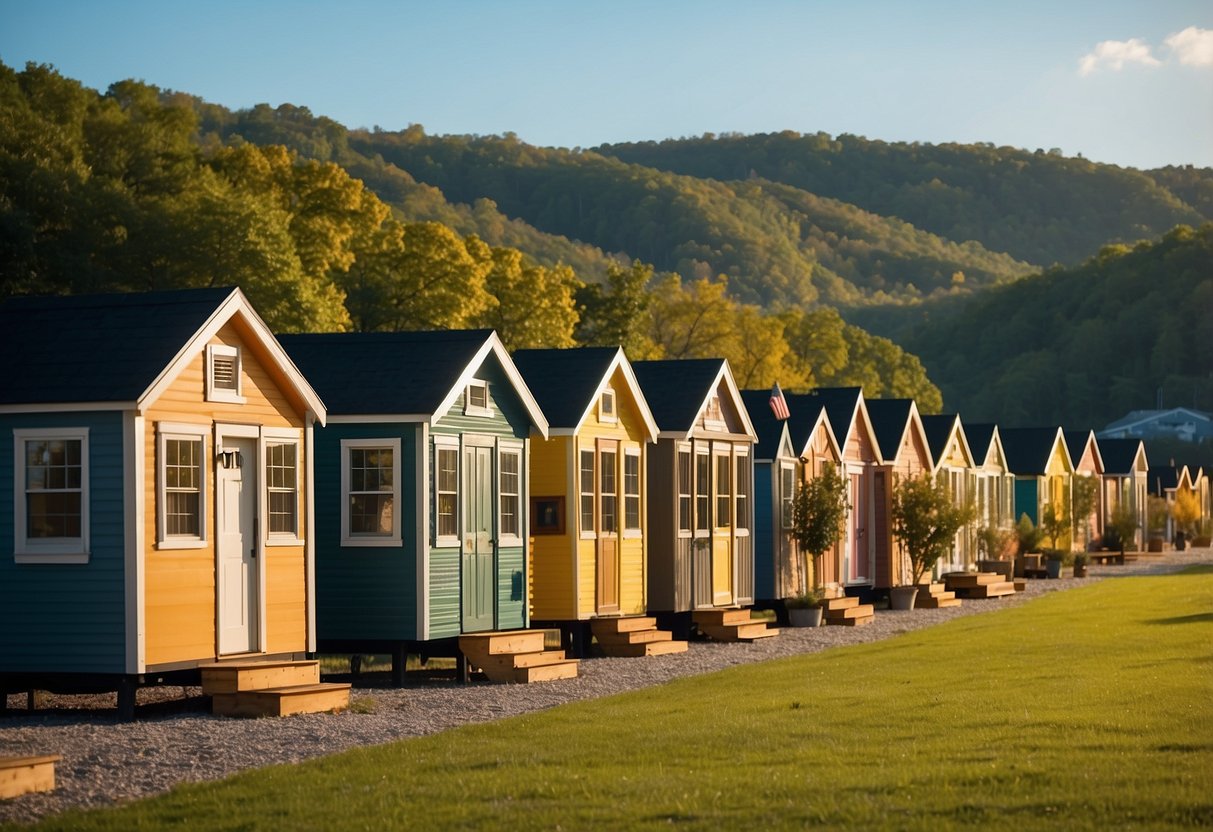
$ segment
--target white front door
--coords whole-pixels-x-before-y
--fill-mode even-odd
[[[257,564],[257,444],[255,439],[239,439],[227,437],[223,441],[216,468],[217,512],[217,560],[218,564],[217,597],[220,654],[255,652],[260,648],[257,623],[259,611],[259,572]]]

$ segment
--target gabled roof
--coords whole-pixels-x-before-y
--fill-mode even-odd
[[[869,436],[875,455],[880,456],[880,444],[871,426],[871,419],[866,406],[861,387],[836,387],[832,388],[816,388],[807,395],[817,401],[825,410],[834,433],[836,444],[840,451],[845,448],[856,423],[858,414],[861,410],[865,415],[869,431]]]
[[[880,454],[886,463],[895,462],[900,453],[903,442],[909,432],[917,433],[926,452],[930,454],[929,444],[914,399],[867,399],[866,404],[868,413],[879,444]]]
[[[621,369],[651,441],[656,441],[657,424],[631,365],[620,347],[584,347],[572,349],[528,349],[516,351],[513,355],[514,362],[547,417],[551,432],[575,433],[596,406],[601,395],[617,368]]]
[[[742,422],[745,434],[757,440],[757,435],[734,379],[726,359],[718,358],[701,359],[674,359],[650,361],[639,361],[634,364],[636,375],[649,402],[661,433],[669,433],[689,437],[705,408],[723,379]]]
[[[743,390],[740,395],[758,438],[754,453],[756,460],[774,460],[779,454],[784,438],[790,436],[789,425],[790,420],[781,420],[776,418],[769,404],[771,393],[766,390]]]
[[[1064,434],[1072,465],[1077,469],[1080,464],[1088,446],[1091,446],[1098,470],[1101,475],[1105,469],[1105,464],[1102,457],[1100,444],[1096,440],[1095,432],[1091,430],[1064,430]]]
[[[9,368],[19,367],[19,372],[10,371],[0,389],[0,408],[13,409],[29,405],[107,405],[117,409],[143,409],[156,399],[226,323],[238,317],[244,321],[260,349],[280,367],[300,401],[324,424],[326,408],[239,288],[227,287],[136,293],[11,298],[0,305],[0,355],[10,359]]]
[[[954,437],[969,466],[979,466],[984,463],[984,454],[979,464],[968,440],[967,432],[961,422],[959,414],[937,414],[920,416],[929,445],[936,471],[947,455],[948,449]],[[988,453],[989,439],[983,449]]]
[[[407,417],[419,421],[435,421],[447,413],[490,354],[498,360],[538,432],[546,436],[548,422],[495,332],[491,330],[304,334],[280,336],[280,340],[301,368],[322,392],[333,416],[362,416]]]
[[[1127,429],[1143,424],[1160,420],[1181,418],[1193,421],[1209,422],[1213,420],[1213,414],[1188,408],[1180,407],[1163,410],[1142,410],[1132,411],[1121,418],[1105,426],[1102,432],[1108,432]]]
[[[836,433],[826,408],[820,398],[809,394],[785,394],[791,415],[788,421],[794,452],[804,455],[820,425],[824,424],[829,441],[836,458],[841,458],[841,452]]]
[[[1061,443],[1066,462],[1072,466],[1062,430],[1058,427],[1046,428],[1006,428],[999,431],[1009,471],[1017,475],[1044,475],[1058,443]]]

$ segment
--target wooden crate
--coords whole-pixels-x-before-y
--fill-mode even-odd
[[[30,793],[52,791],[55,787],[55,763],[61,759],[61,754],[0,757],[0,799],[7,799]]]

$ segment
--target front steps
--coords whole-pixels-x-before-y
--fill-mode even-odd
[[[568,659],[562,650],[545,650],[545,633],[541,630],[516,630],[467,634],[459,636],[459,647],[470,667],[479,668],[490,681],[505,683],[527,683],[577,678],[579,661],[575,659]]]
[[[858,599],[852,595],[822,600],[824,624],[839,626],[862,626],[874,622],[874,607],[870,604],[861,604]]]
[[[918,592],[915,602],[915,608],[922,609],[934,609],[962,605],[961,599],[957,598],[955,592],[947,590],[944,583],[933,582],[918,585]]]
[[[729,642],[752,642],[762,638],[772,637],[779,634],[778,628],[769,627],[765,621],[752,619],[750,609],[726,608],[697,610],[693,612],[692,619],[701,633],[716,641]]]
[[[956,593],[958,597],[977,599],[1000,597],[1015,594],[1016,590],[1014,582],[1005,580],[1003,576],[997,573],[985,572],[977,573],[954,573],[943,576],[948,590]]]
[[[592,632],[604,654],[609,657],[634,657],[664,655],[684,652],[689,648],[686,641],[674,640],[671,633],[657,628],[655,618],[642,616],[612,618],[598,618],[591,621]]]
[[[48,755],[0,757],[0,799],[14,798],[28,793],[52,791],[55,787],[55,763],[62,758],[59,754]]]
[[[212,712],[217,715],[239,717],[284,716],[303,713],[339,712],[348,709],[351,685],[347,683],[320,683],[319,661],[281,661],[250,660],[212,663],[200,666],[203,693],[212,697]]]

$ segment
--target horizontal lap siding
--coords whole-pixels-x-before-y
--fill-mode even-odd
[[[317,518],[316,529],[317,635],[319,639],[388,639],[411,640],[419,637],[416,626],[418,597],[416,555],[417,523],[417,494],[416,435],[421,426],[409,424],[356,425],[335,424],[315,430]],[[390,439],[400,439],[401,503],[401,547],[341,547],[341,513],[344,509],[341,491],[341,439]]]
[[[647,456],[648,512],[647,570],[648,576],[648,609],[654,611],[672,611],[676,610],[675,595],[676,584],[689,590],[689,577],[684,584],[679,579],[680,572],[676,563],[678,500],[676,476],[676,445],[672,440],[664,439],[649,448]]]
[[[0,628],[6,635],[0,639],[0,672],[123,672],[125,668],[125,591],[124,474],[122,413],[77,413],[0,416]],[[89,428],[89,472],[90,556],[87,564],[17,564],[14,560],[14,464],[13,429]]]
[[[529,467],[531,494],[537,497],[560,497],[564,502],[565,533],[560,535],[535,535],[532,527],[531,599],[533,618],[540,620],[568,620],[576,617],[573,576],[578,516],[577,496],[569,491],[569,450],[573,440],[569,437],[557,437],[547,440],[533,440]]]
[[[527,605],[524,573],[525,551],[523,547],[500,548],[498,555],[497,629],[512,629],[521,628],[526,625],[526,611]]]
[[[429,637],[433,639],[457,636],[461,631],[461,589],[460,584],[461,550],[457,548],[436,549],[431,547],[429,557],[429,587],[430,591],[429,608],[429,616],[430,622]]]

